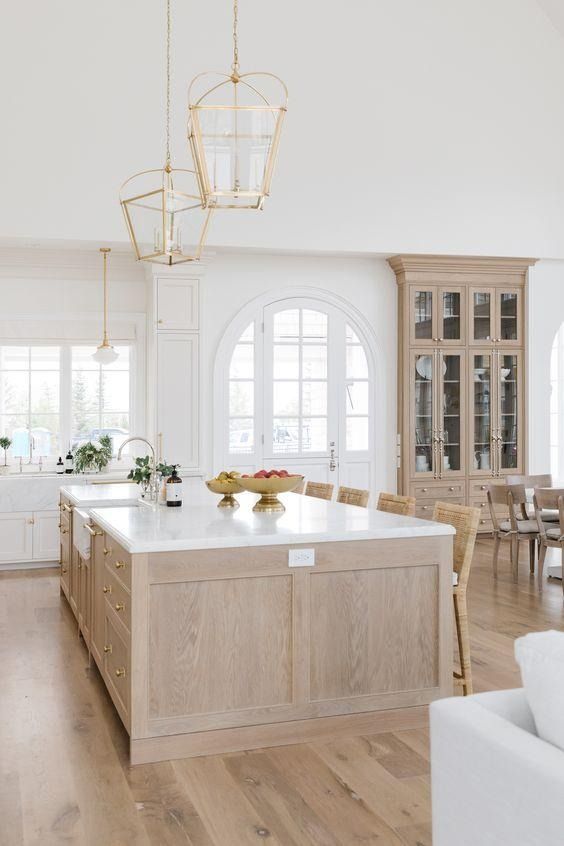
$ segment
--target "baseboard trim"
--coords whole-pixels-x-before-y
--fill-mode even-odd
[[[8,563],[0,562],[0,571],[9,570],[20,570],[56,568],[58,569],[59,565],[57,561],[53,559],[53,561],[43,561],[20,562]]]
[[[199,756],[225,754],[233,752],[319,741],[329,741],[338,736],[369,734],[426,727],[428,723],[428,706],[416,706],[408,708],[285,722],[274,724],[247,726],[230,729],[211,730],[186,734],[135,739],[130,739],[130,763],[134,765]]]

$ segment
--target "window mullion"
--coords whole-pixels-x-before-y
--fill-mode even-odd
[[[60,446],[61,455],[65,454],[70,446],[72,439],[72,364],[71,347],[68,345],[63,345],[60,350],[60,390],[59,407],[61,439]]]

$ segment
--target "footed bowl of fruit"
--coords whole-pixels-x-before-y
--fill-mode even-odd
[[[290,474],[285,470],[262,470],[252,476],[243,475],[237,481],[244,490],[261,495],[252,510],[256,512],[285,512],[285,506],[278,498],[278,494],[293,491],[302,482],[304,477],[298,474]]]
[[[240,474],[235,471],[223,471],[213,479],[206,482],[206,486],[212,493],[222,495],[223,497],[218,504],[218,508],[230,508],[235,509],[239,507],[239,503],[235,498],[234,494],[242,492],[243,489],[240,484]]]

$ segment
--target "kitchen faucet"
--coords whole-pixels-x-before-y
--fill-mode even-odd
[[[156,454],[153,445],[145,438],[138,436],[132,436],[124,441],[118,450],[117,459],[121,460],[122,451],[125,446],[133,441],[140,441],[148,445],[151,451],[152,459],[151,473],[149,485],[149,498],[153,501],[158,501],[159,487],[156,468]]]

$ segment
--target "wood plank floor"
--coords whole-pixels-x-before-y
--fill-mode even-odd
[[[428,735],[426,729],[413,729],[230,755],[178,761],[130,768],[127,763],[127,739],[96,670],[88,671],[86,652],[76,633],[76,623],[60,593],[54,570],[0,572],[0,846],[49,846],[53,844],[100,846],[243,846],[264,842],[276,846],[354,846],[358,844],[425,846],[431,844]],[[477,543],[469,597],[475,688],[481,690],[519,686],[519,676],[513,658],[513,638],[530,631],[564,627],[561,582],[547,582],[540,596],[523,557],[518,587],[510,581],[508,557],[501,557],[499,581],[494,583],[491,574],[491,540]]]

